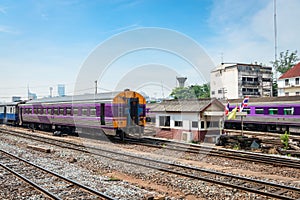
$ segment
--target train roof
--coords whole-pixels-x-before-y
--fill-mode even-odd
[[[108,102],[112,101],[113,98],[121,92],[119,91],[117,92],[110,92],[94,94],[87,94],[71,96],[57,97],[49,98],[45,98],[41,99],[31,100],[26,103],[27,105],[29,104],[48,103],[70,103],[74,102],[91,101],[108,101]]]
[[[0,107],[7,106],[15,106],[21,103],[24,103],[26,101],[20,101],[16,102],[10,102],[4,103],[0,103]]]
[[[251,97],[250,96],[248,105],[251,106],[251,104],[254,105],[270,105],[287,104],[300,104],[300,96],[282,96],[280,97],[263,97],[259,98]],[[230,99],[228,100],[230,104],[237,104],[242,103],[243,99]],[[225,104],[227,104],[227,100],[222,102]]]

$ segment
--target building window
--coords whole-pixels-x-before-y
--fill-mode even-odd
[[[296,92],[296,96],[299,96],[300,94],[300,92]]]
[[[255,108],[255,114],[264,114],[264,109],[262,108]]]
[[[284,115],[293,115],[294,113],[294,108],[292,107],[290,108],[284,108]]]
[[[183,126],[183,122],[181,121],[175,121],[175,122],[174,126],[177,127],[182,127]]]
[[[201,128],[204,129],[205,127],[204,128],[205,122],[203,121],[201,121]]]
[[[285,86],[289,86],[289,79],[285,79]]]
[[[159,116],[159,126],[170,127],[170,116]]]
[[[224,92],[222,90],[218,90],[218,94],[222,94]]]
[[[192,121],[192,128],[198,128],[198,121]]]
[[[289,96],[289,92],[285,92],[285,96]]]
[[[272,115],[277,115],[278,113],[278,109],[276,108],[269,108],[269,114]]]
[[[215,128],[219,127],[219,121],[207,121],[207,128]]]
[[[212,95],[215,95],[215,91],[212,91]]]

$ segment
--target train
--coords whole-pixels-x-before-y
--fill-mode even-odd
[[[281,97],[272,97],[254,98],[250,98],[248,106],[244,107],[242,112],[246,112],[247,114],[242,121],[241,117],[231,120],[225,120],[224,129],[230,129],[245,130],[266,132],[283,133],[286,131],[299,136],[300,132],[300,96],[285,96]],[[242,102],[241,98],[234,100],[229,100],[231,106],[229,107],[230,111],[238,104]]]
[[[29,127],[35,129],[46,130],[56,132],[76,133],[78,129],[87,131],[92,130],[100,131],[113,130],[115,134],[123,138],[131,134],[143,134],[146,121],[146,101],[144,97],[136,91],[126,90],[119,92],[112,92],[60,97],[48,98],[3,104],[0,105],[0,122],[16,125]]]

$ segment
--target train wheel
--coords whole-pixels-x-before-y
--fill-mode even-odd
[[[119,129],[116,130],[116,135],[118,135],[123,142],[125,137],[125,132],[123,130]]]

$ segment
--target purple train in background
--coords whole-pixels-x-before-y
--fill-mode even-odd
[[[243,112],[247,112],[247,116],[243,120],[243,129],[246,130],[257,131],[272,132],[283,133],[286,131],[296,134],[300,134],[300,96],[285,96],[283,97],[274,97],[254,98],[250,98],[248,106],[243,109]],[[234,120],[225,120],[225,129],[241,129],[241,119],[242,118],[238,117]],[[229,100],[230,104],[231,104],[230,109],[231,110],[239,103],[243,102],[240,98],[239,100]]]
[[[47,130],[58,130],[70,133],[74,133],[80,129],[85,131],[92,130],[113,130],[121,137],[123,137],[130,133],[139,134],[143,133],[144,127],[146,122],[145,113],[145,98],[137,92],[126,90],[122,92],[110,92],[91,95],[84,95],[59,97],[35,100],[28,101],[24,104],[19,104],[19,125],[24,126],[29,126],[36,129]]]

